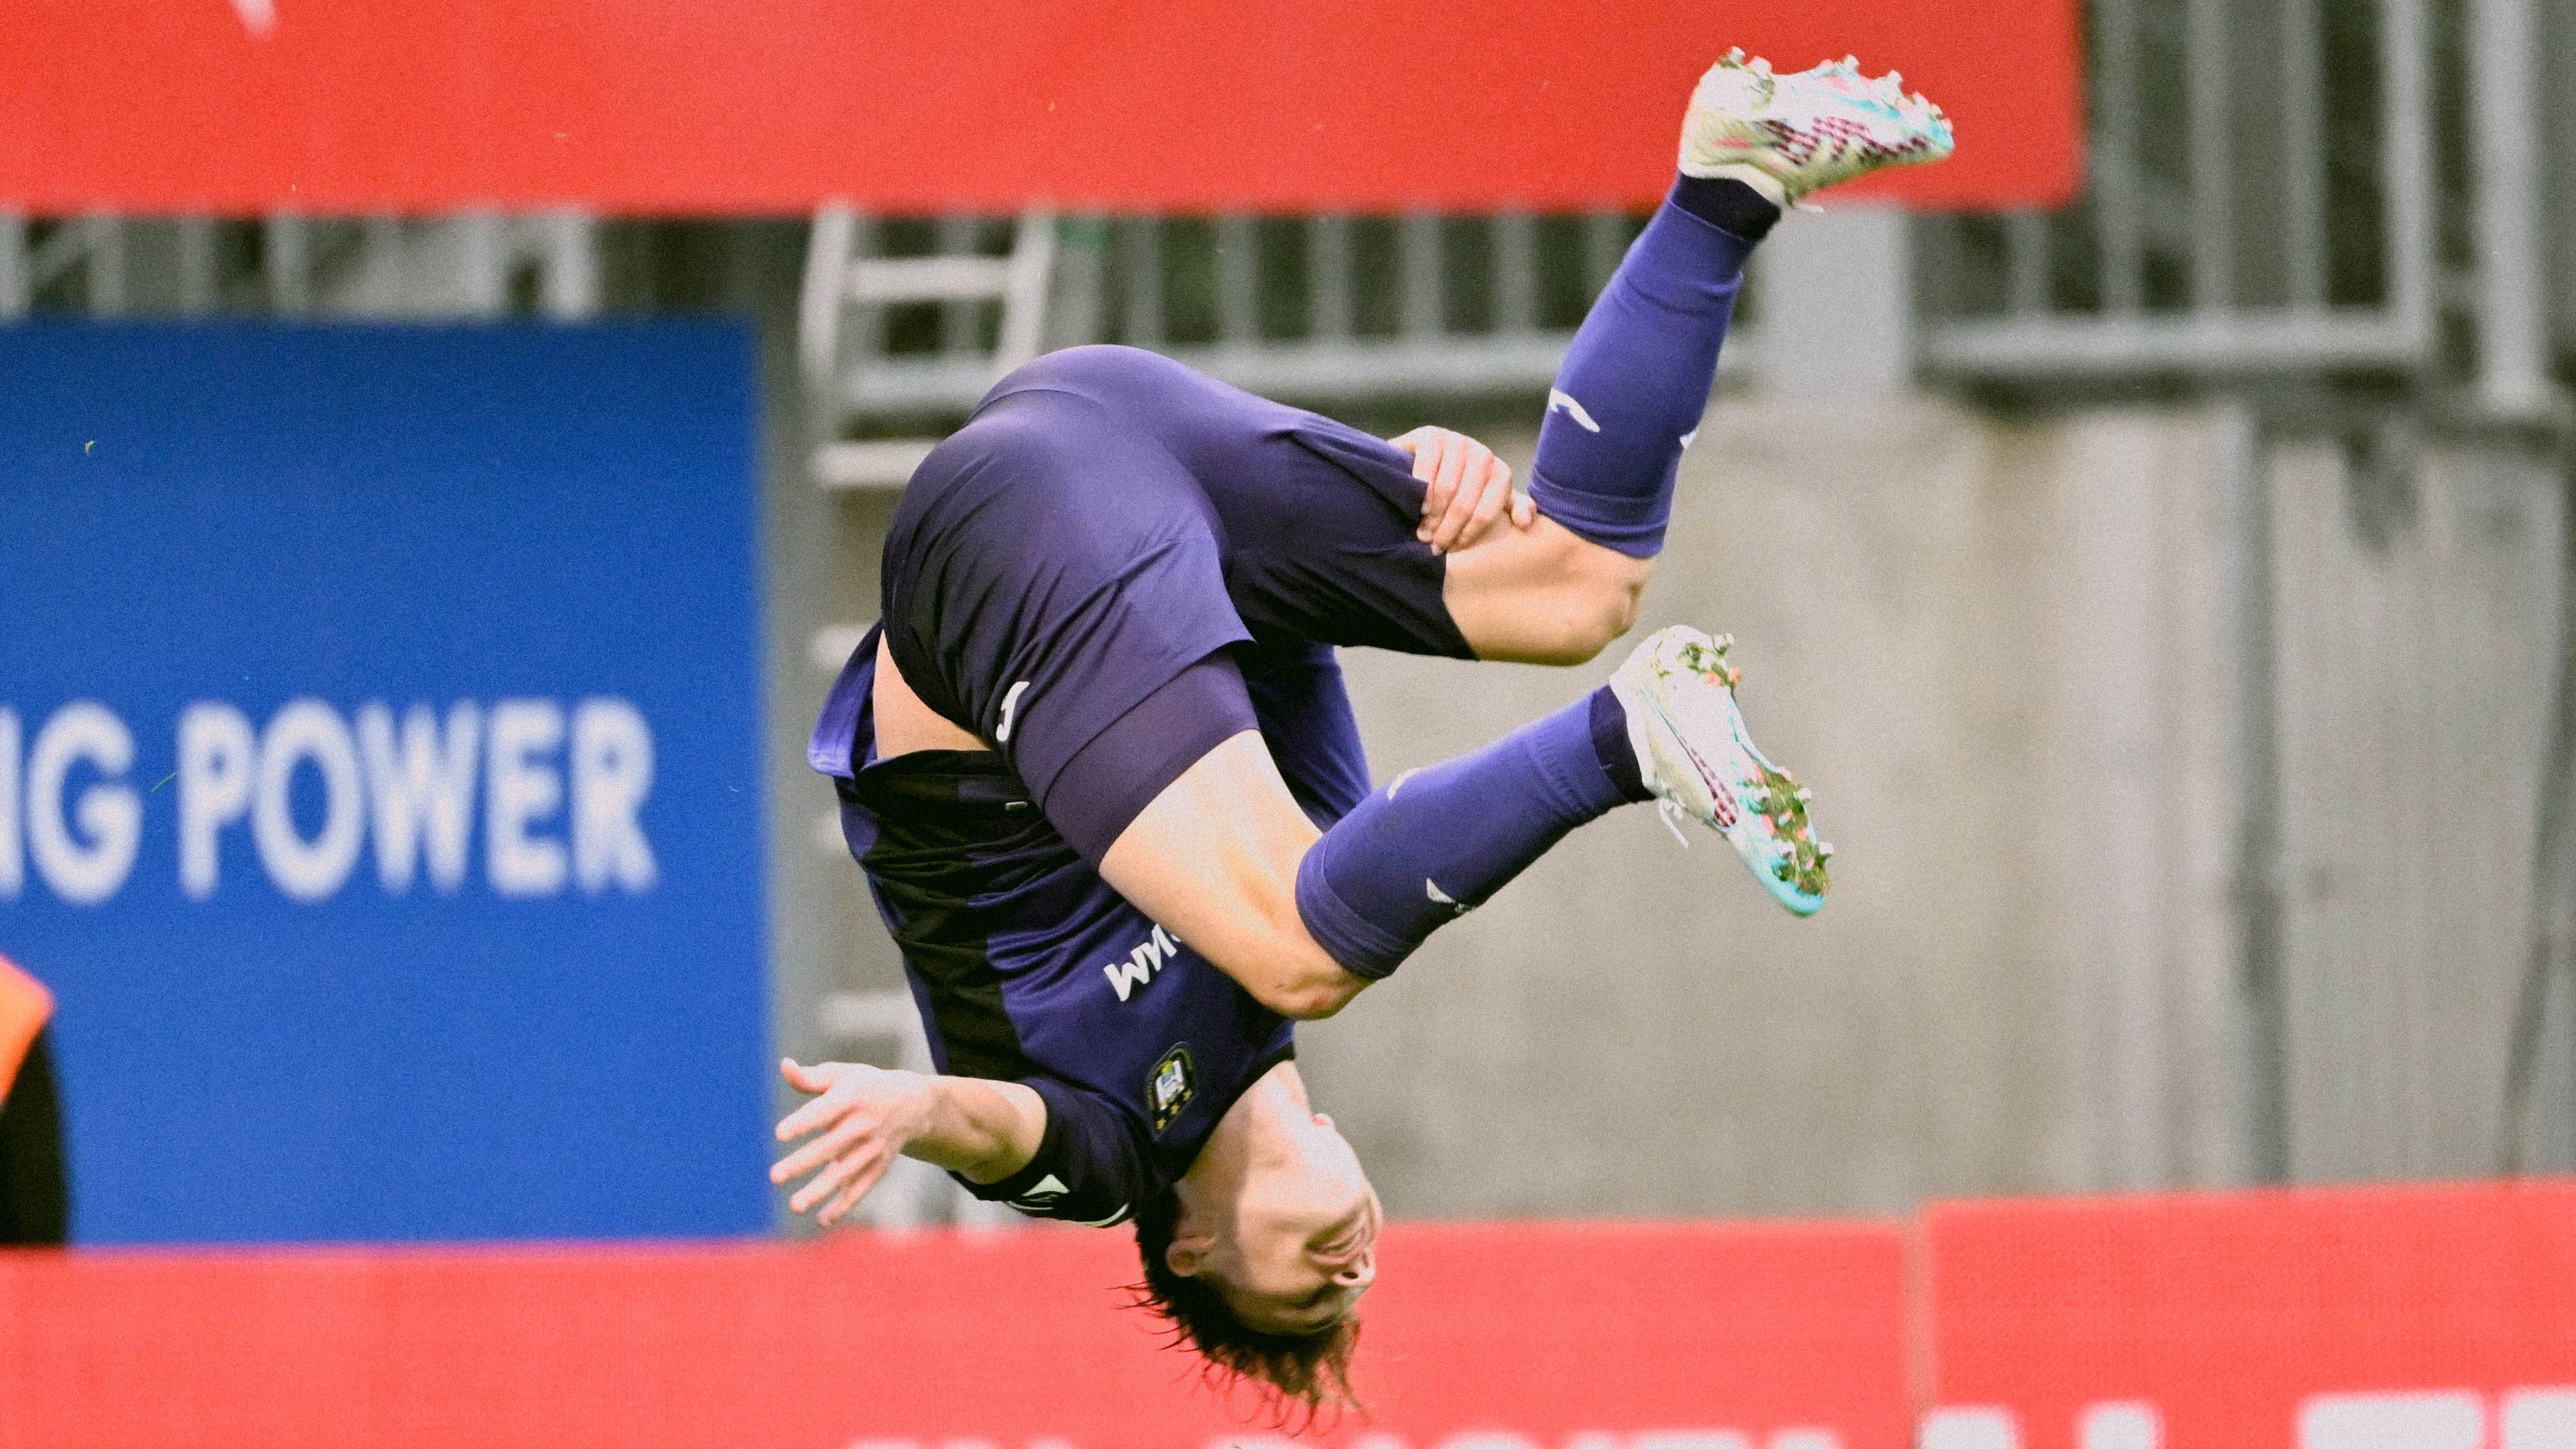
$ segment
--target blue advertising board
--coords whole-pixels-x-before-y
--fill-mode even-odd
[[[0,950],[52,987],[77,1241],[95,1243],[722,1235],[766,1228],[764,902],[754,518],[755,363],[745,330],[726,323],[568,327],[64,326],[0,327]]]

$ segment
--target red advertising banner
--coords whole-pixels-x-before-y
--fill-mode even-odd
[[[971,1443],[997,1449],[1263,1449],[1278,1437],[1244,1397],[1230,1403],[1195,1383],[1194,1358],[1161,1348],[1144,1315],[1119,1308],[1137,1271],[1126,1233],[1036,1229],[987,1235],[843,1236],[822,1244],[231,1252],[0,1253],[0,1447],[258,1445],[265,1449],[447,1449],[470,1445],[891,1449]],[[1371,1406],[1299,1441],[1328,1449],[1900,1449],[1913,1419],[1904,1388],[1902,1232],[1894,1225],[1610,1225],[1391,1226],[1366,1311],[1358,1381]]]
[[[2069,196],[2079,181],[2081,88],[2074,0],[1851,0],[1721,12],[1695,0],[1627,0],[1612,6],[1477,0],[1116,3],[1112,0],[667,0],[640,7],[565,0],[337,0],[21,0],[0,17],[0,207],[43,212],[362,212],[577,205],[615,213],[797,213],[834,197],[879,210],[1014,209],[1031,201],[1122,210],[1488,208],[1651,204],[1668,180],[1681,107],[1697,71],[1733,44],[1795,69],[1855,51],[1872,70],[1896,66],[1953,115],[1961,144],[1952,162],[1862,184],[1922,206],[2048,205]]]
[[[1369,1412],[1328,1420],[1296,1442],[1322,1449],[1901,1449],[2565,1449],[2576,1444],[2576,1181],[1934,1206],[1911,1238],[1891,1224],[1399,1225],[1389,1228],[1358,1361]],[[0,1252],[0,1448],[199,1444],[402,1448],[515,1443],[643,1449],[755,1444],[783,1449],[1282,1449],[1248,1396],[1221,1397],[1124,1302],[1136,1271],[1127,1234],[1038,1228],[999,1234],[846,1235],[820,1244],[186,1252]]]
[[[1938,1410],[1925,1422],[1923,1449],[2156,1449],[2156,1445],[2304,1449],[2555,1449],[2576,1444],[2576,1184],[2561,1183],[1943,1205],[1925,1213],[1924,1244]]]

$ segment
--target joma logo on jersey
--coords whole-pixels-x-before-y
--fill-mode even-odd
[[[1178,953],[1181,945],[1159,925],[1154,928],[1150,937],[1133,948],[1125,960],[1111,962],[1101,968],[1121,1003],[1127,1001],[1133,992],[1149,983],[1166,962]]]

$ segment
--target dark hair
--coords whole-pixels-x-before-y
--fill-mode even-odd
[[[1360,1332],[1356,1318],[1346,1316],[1314,1334],[1267,1333],[1245,1323],[1210,1283],[1174,1272],[1166,1255],[1174,1237],[1179,1211],[1177,1194],[1168,1190],[1136,1209],[1134,1221],[1145,1281],[1136,1287],[1137,1305],[1158,1314],[1171,1327],[1171,1347],[1185,1343],[1206,1359],[1208,1373],[1230,1383],[1250,1379],[1274,1405],[1282,1428],[1294,1419],[1302,1430],[1327,1408],[1360,1407],[1350,1383],[1349,1364]]]

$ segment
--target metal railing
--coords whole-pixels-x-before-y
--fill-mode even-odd
[[[502,315],[521,308],[567,320],[599,311],[601,287],[597,223],[583,212],[563,211],[521,217],[493,212],[444,217],[323,220],[282,213],[257,220],[111,216],[34,219],[0,211],[0,320],[42,310],[97,316],[212,314],[462,317]]]
[[[2093,0],[2088,18],[2092,64],[2087,189],[2067,208],[1989,218],[1924,218],[1917,227],[1927,320],[1923,360],[1937,371],[1978,376],[2049,376],[2078,371],[2237,373],[2424,364],[2433,348],[2436,295],[2435,89],[2425,0],[2324,5],[2320,0]]]
[[[1544,389],[1585,309],[1633,235],[1638,219],[1614,213],[1546,218],[1520,213],[1468,217],[1420,213],[1397,217],[1074,217],[1059,222],[1046,341],[1051,347],[1101,341],[1153,347],[1254,391],[1306,400],[1339,400],[1396,394],[1491,394]],[[991,384],[986,352],[999,327],[996,305],[887,307],[871,336],[842,340],[834,405],[861,416],[960,413]],[[1008,224],[952,218],[939,223],[879,223],[886,257],[905,258],[969,251],[995,256],[1015,243]]]

